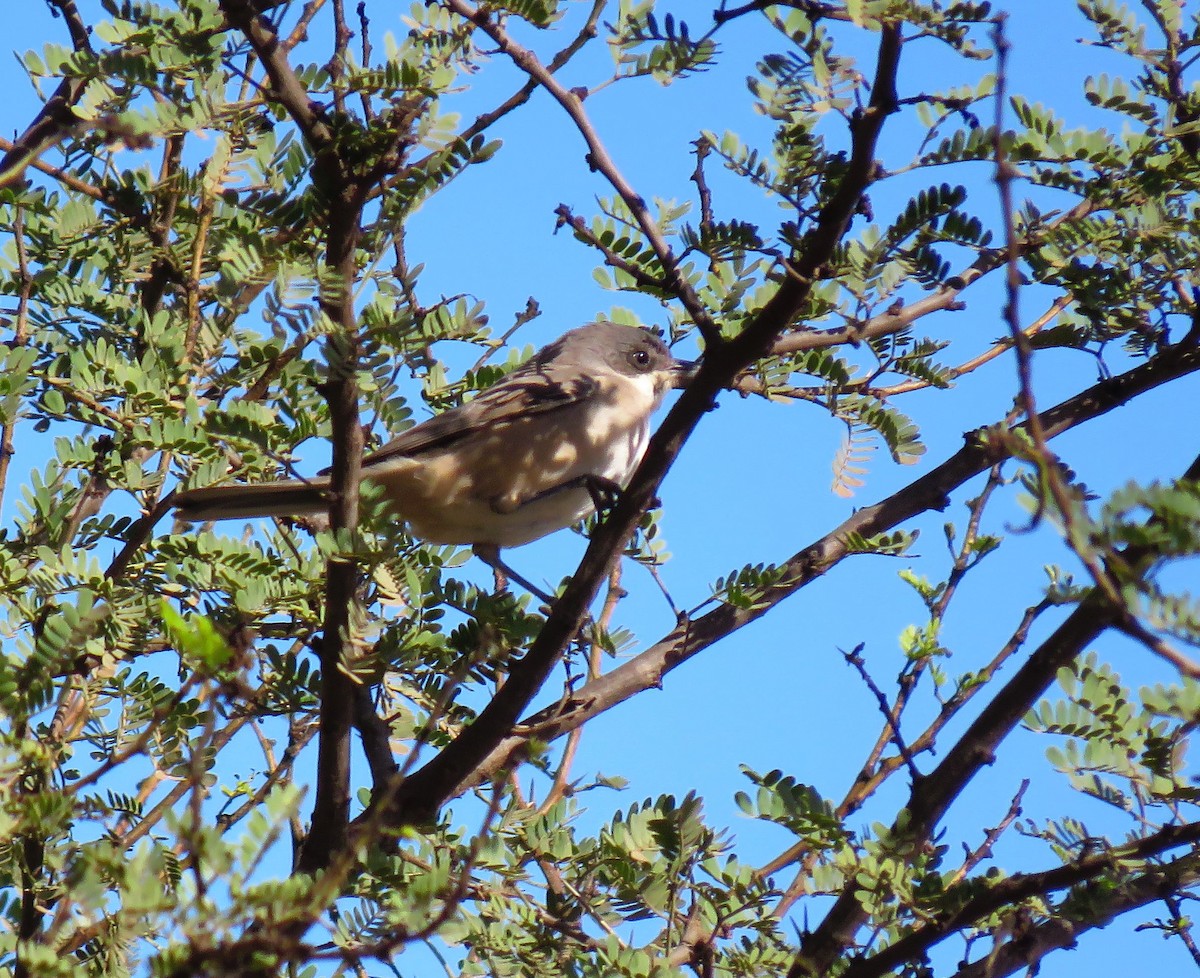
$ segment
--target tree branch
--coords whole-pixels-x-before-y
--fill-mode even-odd
[[[751,0],[745,4],[728,10],[723,3],[721,7],[713,11],[713,19],[719,25],[754,12],[763,12],[772,7],[785,7],[806,12],[814,19],[827,19],[843,21],[850,19],[848,13],[843,9],[821,0]]]
[[[792,332],[778,338],[772,346],[772,354],[779,355],[866,341],[895,333],[921,318],[934,312],[964,308],[959,297],[971,285],[988,274],[1007,266],[1010,253],[1003,249],[992,249],[981,254],[960,274],[949,279],[938,291],[895,312],[886,312],[862,322],[831,329],[814,330],[808,329]],[[1042,233],[1033,232],[1015,242],[1016,255],[1021,256],[1041,242],[1045,232],[1080,220],[1097,210],[1097,204],[1085,199],[1049,222]]]
[[[313,181],[327,204],[325,265],[332,274],[319,295],[322,313],[338,328],[329,335],[326,346],[328,377],[321,390],[330,408],[332,447],[330,474],[330,515],[332,531],[354,531],[358,524],[360,472],[363,446],[357,377],[360,343],[352,289],[357,276],[356,251],[361,232],[361,213],[365,198],[361,178],[355,177],[341,159],[332,129],[308,97],[308,92],[288,62],[287,51],[269,23],[259,16],[250,0],[221,0],[221,7],[232,25],[244,34],[264,66],[276,97],[314,150]],[[321,662],[321,725],[318,753],[316,790],[311,828],[297,865],[309,873],[325,867],[345,848],[350,804],[350,732],[355,710],[355,683],[344,671],[355,627],[358,568],[356,561],[335,556],[327,561],[324,623],[318,648]]]
[[[258,14],[252,0],[220,0],[220,6],[231,25],[239,30],[246,37],[267,72],[275,97],[297,124],[305,138],[318,154],[331,148],[333,141],[332,131],[309,97],[308,91],[295,73],[287,59],[287,48],[274,31]]]

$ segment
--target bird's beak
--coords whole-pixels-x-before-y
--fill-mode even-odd
[[[694,379],[699,370],[699,361],[690,361],[674,360],[669,370],[670,386],[676,389],[686,387],[689,382]]]

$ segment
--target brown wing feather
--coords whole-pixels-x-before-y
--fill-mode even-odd
[[[540,355],[480,394],[471,401],[428,420],[400,434],[363,459],[363,466],[373,466],[399,456],[410,457],[448,445],[475,432],[501,425],[516,417],[549,412],[583,401],[593,394],[597,386],[595,381],[579,375],[576,369],[545,362]]]

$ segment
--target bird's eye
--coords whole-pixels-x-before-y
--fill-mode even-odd
[[[649,367],[651,362],[651,357],[647,350],[642,349],[634,351],[631,355],[631,361],[635,367],[643,370]]]

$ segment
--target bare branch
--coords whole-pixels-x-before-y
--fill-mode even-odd
[[[861,653],[863,646],[860,645],[849,652],[844,652],[843,656],[857,671],[865,684],[876,699],[879,709],[884,718],[887,732],[886,736],[895,746],[899,755],[907,766],[914,782],[920,779],[921,774],[916,765],[913,754],[903,739],[899,726],[901,703],[891,704],[869,673]]]
[[[886,312],[863,322],[833,329],[813,330],[805,329],[787,333],[776,339],[771,351],[775,356],[860,342],[895,334],[919,319],[934,312],[963,308],[960,297],[967,288],[985,276],[1007,266],[1008,254],[1004,249],[994,249],[983,253],[960,274],[952,278],[936,292],[895,312]],[[1018,240],[1014,245],[1018,255],[1037,245],[1049,231],[1080,220],[1093,212],[1097,205],[1091,201],[1082,201],[1051,221],[1041,230]]]
[[[984,841],[976,849],[968,851],[963,863],[951,878],[950,882],[956,884],[960,882],[982,861],[991,857],[995,845],[1000,838],[1022,812],[1022,801],[1030,783],[1028,778],[1022,780],[1018,789],[1005,815],[999,823],[986,832]]]

